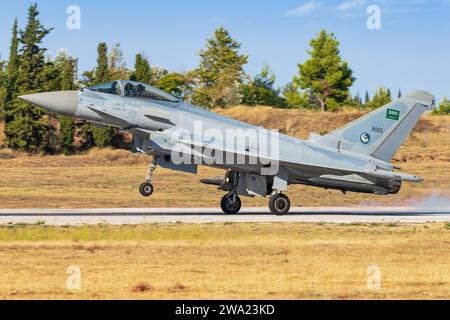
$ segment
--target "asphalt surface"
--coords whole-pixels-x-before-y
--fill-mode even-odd
[[[65,225],[104,224],[122,225],[131,224],[160,223],[220,223],[230,222],[239,223],[302,222],[347,223],[389,223],[393,222],[408,223],[441,222],[450,222],[450,207],[431,208],[419,207],[332,207],[310,208],[305,207],[301,208],[292,208],[290,214],[283,216],[276,216],[272,214],[265,208],[244,208],[239,215],[226,216],[218,208],[161,208],[139,209],[29,209],[0,209],[0,225],[13,224],[29,224],[42,223],[59,226]]]

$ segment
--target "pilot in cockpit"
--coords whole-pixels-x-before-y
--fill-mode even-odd
[[[133,84],[128,82],[128,83],[125,84],[124,88],[125,92],[125,96],[134,97],[139,97],[143,96],[144,92],[145,92],[145,88],[142,84],[138,84],[134,86]]]
[[[179,103],[181,100],[165,92],[153,87],[152,86],[137,82],[127,81],[122,80],[120,81],[115,81],[102,84],[87,88],[88,90],[98,92],[104,94],[108,94],[120,96],[122,95],[122,86],[123,88],[123,97],[130,97],[146,100],[162,101],[166,102]]]
[[[135,89],[135,92],[136,96],[140,97],[141,96],[142,96],[145,90],[145,88],[142,84],[138,84]]]
[[[124,95],[127,96],[135,96],[135,92],[134,87],[131,83],[126,83],[124,87]]]

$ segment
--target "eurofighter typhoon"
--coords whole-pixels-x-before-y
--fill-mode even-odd
[[[140,187],[140,193],[147,198],[153,194],[152,175],[157,166],[189,173],[196,174],[199,164],[227,170],[223,178],[201,180],[207,184],[214,185],[226,193],[219,204],[225,214],[237,214],[241,208],[241,197],[269,197],[269,208],[273,214],[284,215],[290,211],[290,199],[285,195],[290,185],[299,184],[328,189],[382,195],[398,194],[403,182],[422,182],[422,177],[398,172],[398,168],[390,163],[397,150],[407,137],[425,111],[433,108],[434,96],[424,91],[415,91],[350,123],[343,127],[325,135],[311,134],[308,140],[302,140],[231,119],[192,105],[146,84],[130,81],[115,81],[77,91],[50,92],[25,95],[19,98],[54,113],[84,120],[99,126],[107,125],[129,132],[133,137],[131,149],[133,153],[139,153],[152,156],[153,160],[149,166],[145,181]]]

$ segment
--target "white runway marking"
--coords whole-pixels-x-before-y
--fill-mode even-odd
[[[29,224],[42,223],[59,226],[65,225],[104,224],[124,225],[129,224],[167,223],[223,223],[227,222],[242,223],[300,222],[351,223],[389,223],[393,222],[408,223],[441,222],[450,222],[450,208],[390,207],[333,207],[305,208],[292,208],[291,213],[285,216],[274,216],[265,208],[244,208],[239,215],[226,216],[218,208],[160,208],[138,209],[41,209],[0,209],[0,225],[13,224]]]

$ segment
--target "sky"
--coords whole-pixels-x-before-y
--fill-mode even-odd
[[[403,94],[420,88],[436,94],[438,100],[450,95],[450,0],[335,0],[331,1],[317,0],[189,0],[136,0],[130,1],[108,0],[37,0],[41,21],[45,26],[55,28],[45,40],[44,45],[53,57],[62,48],[68,49],[71,54],[78,57],[80,73],[95,66],[97,44],[105,40],[111,48],[116,42],[121,44],[128,67],[133,67],[135,53],[143,52],[148,56],[152,65],[161,66],[173,71],[184,71],[197,67],[199,58],[197,54],[205,45],[206,39],[211,36],[215,28],[225,26],[235,39],[242,44],[241,52],[250,56],[245,70],[252,75],[258,74],[265,62],[271,66],[277,77],[277,86],[285,86],[298,72],[297,64],[305,61],[308,57],[309,42],[322,29],[332,31],[340,42],[340,48],[343,59],[349,63],[357,79],[351,90],[353,94],[359,93],[363,96],[367,89],[371,94],[381,85],[390,88],[395,96],[400,87]],[[21,28],[25,26],[27,8],[36,1],[17,0],[13,1],[2,1],[0,13],[0,51],[2,59],[7,59],[13,21],[17,16]],[[67,8],[72,5],[79,6],[81,14],[81,28],[72,30],[67,27]],[[374,4],[380,11],[380,29],[368,29],[367,20],[372,21],[372,12],[366,13]]]

